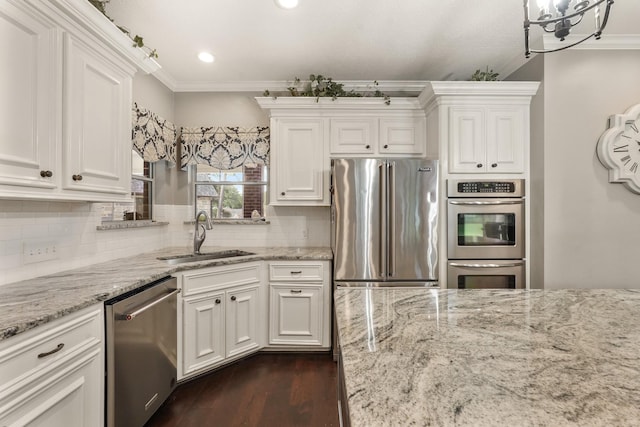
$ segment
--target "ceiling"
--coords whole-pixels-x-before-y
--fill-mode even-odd
[[[277,7],[272,0],[109,0],[106,13],[118,24],[143,37],[146,46],[157,50],[162,69],[155,75],[173,91],[237,91],[284,87],[296,77],[307,79],[310,74],[321,74],[337,81],[382,81],[467,80],[476,69],[488,67],[505,77],[524,63],[523,8],[521,0],[301,0],[297,9],[285,10]],[[606,34],[636,34],[640,17],[640,0],[615,0]],[[201,51],[209,51],[217,59],[211,64],[201,63],[196,56]],[[540,34],[532,36],[534,45],[541,46]],[[580,33],[591,32],[590,26]]]

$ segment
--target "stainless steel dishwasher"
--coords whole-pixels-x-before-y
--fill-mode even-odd
[[[176,278],[167,277],[105,302],[106,354],[106,423],[107,427],[141,427],[162,404],[175,388],[177,375],[177,295],[179,291]]]

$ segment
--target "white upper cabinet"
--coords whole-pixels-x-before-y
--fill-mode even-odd
[[[130,198],[130,178],[132,79],[138,68],[152,72],[151,59],[138,56],[141,50],[131,47],[131,41],[88,2],[83,0],[51,0],[46,2],[33,0],[7,0],[0,3],[0,59],[4,65],[0,71],[0,165],[0,198],[103,201],[124,201]]]
[[[380,118],[379,127],[379,148],[378,153],[382,156],[398,154],[398,155],[417,156],[424,155],[426,143],[425,136],[425,126],[426,120],[424,115],[421,111],[420,113],[407,114],[408,117],[399,117]]]
[[[527,144],[528,135],[523,124],[528,120],[528,108],[516,105],[497,107],[471,106],[452,106],[449,110],[449,173],[470,173],[485,172],[508,173],[524,173],[525,148]]]
[[[330,156],[335,157],[347,156],[374,157],[381,157],[397,155],[408,156],[419,156],[424,154],[425,140],[425,118],[422,112],[413,113],[409,112],[402,117],[391,116],[385,117],[384,111],[377,113],[377,117],[362,118],[354,117],[330,118]]]
[[[324,138],[324,123],[322,119],[306,118],[272,118],[271,123],[271,184],[270,205],[329,205],[328,193],[329,179],[329,159]]]
[[[374,118],[348,118],[342,117],[330,119],[330,150],[331,154],[354,154],[373,155],[378,149],[378,120]]]
[[[331,157],[391,157],[407,156],[418,157],[424,155],[426,145],[425,114],[416,98],[392,98],[388,106],[382,98],[364,97],[329,99],[310,97],[256,97],[257,103],[271,115],[271,183],[270,204],[278,206],[290,205],[326,206],[330,204],[329,186]]]
[[[528,169],[530,100],[532,96],[536,93],[539,83],[535,82],[431,82],[420,97],[426,108],[429,123],[434,124],[429,136],[439,140],[440,160],[446,160],[447,173],[455,174],[460,173],[526,174]]]
[[[132,94],[132,70],[124,61],[111,53],[70,34],[64,34],[64,67],[65,75],[63,111],[64,120],[63,135],[63,181],[65,189],[96,192],[127,196],[130,192],[131,160],[131,116]]]
[[[40,17],[26,12],[23,7],[13,2],[3,1],[0,5],[0,91],[0,173],[0,186],[13,186],[17,191],[37,188],[49,191],[57,187],[57,181],[56,148],[58,129],[56,121],[57,93],[60,83],[60,76],[55,49],[57,40],[57,31],[54,25]]]

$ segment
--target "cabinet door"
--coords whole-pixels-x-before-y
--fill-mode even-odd
[[[507,173],[524,173],[525,121],[525,108],[514,106],[509,107],[500,109],[492,108],[487,110],[487,156],[488,170],[492,172]]]
[[[225,357],[225,320],[224,313],[225,297],[224,292],[206,294],[198,297],[184,298],[183,303],[183,376],[193,373],[222,361]]]
[[[290,285],[270,284],[270,326],[269,343],[299,346],[322,346],[322,338],[323,312],[322,307],[323,285],[304,285],[294,286]]]
[[[483,107],[451,107],[449,111],[449,170],[453,173],[474,173],[486,171],[486,159],[485,118]]]
[[[324,119],[272,119],[272,130],[276,130],[275,136],[272,132],[272,162],[271,205],[329,205],[328,183],[329,157],[326,153],[324,137]]]
[[[416,117],[412,118],[381,118],[379,125],[379,152],[382,156],[389,154],[396,154],[419,155],[424,153],[426,146],[426,121],[425,117]]]
[[[259,291],[258,287],[248,288],[226,291],[226,319],[227,323],[226,336],[227,357],[231,357],[251,351],[259,348],[260,344],[258,323],[260,319],[259,314]]]
[[[115,195],[124,200],[129,199],[131,171],[131,114],[132,96],[131,91],[133,70],[127,69],[119,59],[106,50],[101,50],[99,45],[87,43],[83,40],[66,33],[64,39],[64,57],[65,85],[63,109],[63,184],[65,189],[70,190],[88,191],[108,196]]]
[[[36,427],[69,427],[102,426],[104,417],[104,388],[103,380],[104,368],[102,355],[100,347],[95,347],[89,351],[76,356],[67,363],[63,364],[54,372],[39,380],[30,389],[22,389],[23,393],[14,394],[8,406],[3,406],[3,410],[0,416],[0,425],[14,427],[23,426]]]
[[[377,119],[372,118],[370,119],[364,118],[360,119],[354,118],[334,118],[330,120],[330,155],[361,154],[368,155],[374,153],[374,149],[377,145],[378,127]]]
[[[15,186],[2,188],[0,192],[9,191],[24,192],[24,186],[46,189],[55,188],[60,171],[56,169],[56,145],[59,141],[58,129],[55,125],[59,106],[60,77],[56,67],[56,60],[59,50],[56,46],[56,31],[54,27],[25,12],[11,2],[3,1],[0,5],[0,61],[3,65],[0,69],[0,185]]]

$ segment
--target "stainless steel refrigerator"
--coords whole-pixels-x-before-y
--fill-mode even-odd
[[[331,242],[334,255],[334,280],[336,286],[438,286],[438,160],[412,159],[333,159],[332,170]]]

